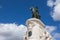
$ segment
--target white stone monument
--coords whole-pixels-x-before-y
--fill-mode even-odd
[[[44,23],[40,20],[38,20],[42,17],[39,15],[38,8],[37,7],[33,8],[35,7],[31,7],[30,9],[32,12],[32,18],[31,18],[26,21],[27,29],[26,33],[24,37],[24,40],[52,40],[52,38],[48,32],[46,31]]]
[[[45,26],[42,22],[41,20],[34,18],[30,18],[32,19],[29,19],[26,21],[27,29],[26,33],[24,37],[24,40],[52,40],[52,38],[50,34],[46,31]]]

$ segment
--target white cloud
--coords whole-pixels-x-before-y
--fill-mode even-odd
[[[52,38],[54,40],[60,39],[60,33],[54,32],[58,29],[54,26],[46,26],[46,29],[50,34],[51,32]]]
[[[22,25],[18,25],[13,23],[14,24],[10,23],[12,24],[0,24],[0,40],[23,40],[23,37],[27,29],[26,26]],[[57,30],[56,29],[56,27],[54,26],[46,26],[46,30],[47,28],[48,32],[53,33],[53,31]],[[54,33],[53,35],[54,40],[57,38],[60,38],[59,34],[60,35],[59,33]]]
[[[59,39],[60,40],[60,33],[55,33],[53,37],[53,40],[55,40]]]
[[[49,7],[53,7],[54,3],[52,0],[48,0],[47,3],[47,4]]]
[[[60,0],[56,0],[54,4],[55,5],[56,5],[60,4]],[[52,1],[53,1],[54,0],[52,0]]]
[[[53,11],[53,15],[51,15],[56,22],[56,20],[60,21],[60,4],[59,4],[55,6]]]
[[[27,29],[26,26],[22,25],[12,24],[0,24],[0,40],[23,40],[23,37]]]
[[[51,33],[56,30],[56,27],[54,26],[46,26],[46,30],[50,33]]]
[[[55,2],[52,0],[48,0],[47,3],[47,5],[53,9],[54,10],[51,10],[50,14],[52,12],[51,18],[52,16],[53,20],[58,21],[60,21],[60,0],[55,0]]]
[[[60,38],[60,33],[55,33],[54,38]]]
[[[5,40],[5,37],[4,37],[0,35],[0,40]]]

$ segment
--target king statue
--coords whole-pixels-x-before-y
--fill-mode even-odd
[[[38,11],[38,7],[33,8],[35,7],[30,7],[30,9],[32,12],[32,18],[35,18],[40,19],[40,16]]]

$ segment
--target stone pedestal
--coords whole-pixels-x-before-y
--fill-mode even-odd
[[[52,38],[49,33],[45,30],[45,26],[42,22],[41,20],[34,18],[30,18],[32,19],[28,19],[26,22],[27,28],[27,32],[26,32],[24,40],[52,40]]]

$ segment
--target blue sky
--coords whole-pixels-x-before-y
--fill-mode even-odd
[[[47,8],[46,2],[47,4],[47,0],[42,0],[44,1],[38,0],[39,1],[35,0],[25,0],[27,1],[23,0],[1,0],[0,3],[0,4],[2,8],[0,8],[0,23],[15,23],[13,22],[20,24],[24,24],[27,19],[31,18],[31,14],[32,14],[29,8],[31,7],[29,6],[35,6],[33,7],[38,6],[40,15],[41,15],[41,20],[46,24],[51,24],[50,20],[51,22],[52,20],[53,21],[50,16],[50,14],[48,14],[50,10],[48,6]],[[50,23],[45,23],[47,22],[49,21],[49,22]],[[49,20],[47,20],[48,18]]]
[[[58,11],[57,12],[55,10],[57,10],[57,8],[60,10],[58,7],[58,5],[57,4],[60,4],[59,2],[56,2],[56,0],[51,0],[51,3],[50,0],[0,0],[0,23],[16,23],[16,24],[24,24],[24,26],[27,19],[31,18],[31,15],[32,14],[29,8],[30,8],[30,6],[36,7],[37,6],[38,7],[39,13],[41,15],[41,19],[40,19],[45,25],[47,25],[47,26],[53,26],[56,27],[56,30],[53,33],[57,32],[56,33],[59,33],[60,36],[60,18],[59,17],[60,17],[60,15],[58,15],[58,17],[56,17],[56,15],[54,14],[52,14],[56,12],[57,14],[60,14],[60,12]],[[57,4],[52,4],[56,2]],[[59,40],[60,37],[56,39]],[[51,4],[52,1],[53,3]],[[53,12],[51,13],[51,12]],[[50,3],[50,4],[49,3]],[[55,15],[55,16],[54,15]]]

